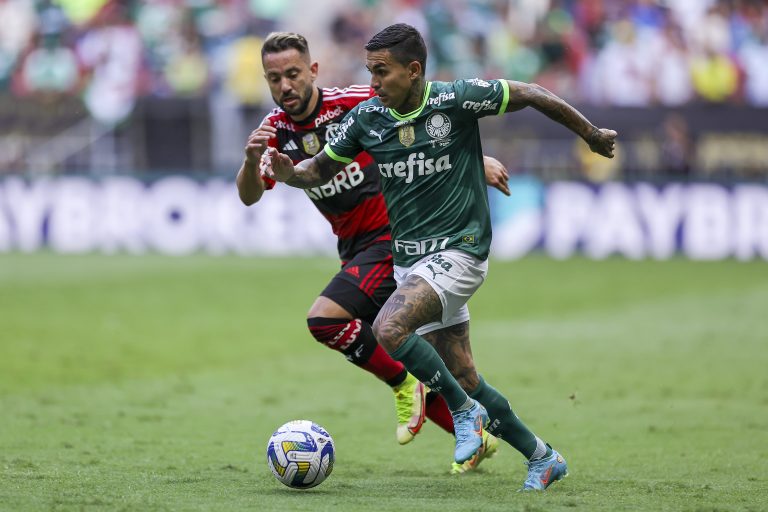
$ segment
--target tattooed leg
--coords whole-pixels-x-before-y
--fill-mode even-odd
[[[469,322],[467,321],[459,324],[427,333],[422,336],[432,344],[446,365],[448,369],[466,392],[476,389],[480,382],[475,366],[470,345],[469,332]]]
[[[373,325],[374,334],[379,342],[390,353],[399,348],[409,335],[415,332],[417,328],[428,323],[441,320],[442,304],[436,292],[425,280],[418,276],[413,275],[408,277],[404,283],[396,289],[381,309]]]
[[[529,459],[536,455],[541,456],[548,453],[545,443],[537,438],[517,416],[511,408],[509,400],[477,374],[473,359],[469,339],[469,321],[423,335],[435,348],[452,374],[467,393],[485,407],[491,420],[487,430],[496,436],[505,440]]]
[[[390,296],[377,317],[373,327],[376,338],[395,360],[401,361],[412,375],[436,392],[442,394],[451,412],[470,407],[472,403],[458,382],[453,377],[435,349],[425,340],[415,332],[417,328],[428,323],[440,320],[442,311],[442,304],[437,294],[423,278],[416,276],[409,276],[403,284]]]

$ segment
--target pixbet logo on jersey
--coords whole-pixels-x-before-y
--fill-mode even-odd
[[[418,153],[410,153],[406,161],[400,161],[389,163],[382,163],[378,164],[381,176],[388,178],[396,177],[405,178],[405,183],[412,183],[414,175],[420,176],[429,175],[435,172],[441,172],[452,168],[450,161],[450,155],[447,154],[436,159],[430,158],[425,160],[425,155],[422,151]]]
[[[333,110],[328,111],[320,114],[316,117],[314,123],[315,127],[319,127],[320,125],[338,117],[344,113],[342,106],[338,106]]]

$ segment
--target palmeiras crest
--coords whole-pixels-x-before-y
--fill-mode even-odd
[[[429,116],[426,122],[426,132],[432,137],[436,139],[442,139],[448,136],[451,130],[451,123],[449,118],[444,113],[436,112]]]

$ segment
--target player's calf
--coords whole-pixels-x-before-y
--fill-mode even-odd
[[[423,424],[426,410],[425,403],[426,392],[422,383],[408,374],[402,363],[396,361],[377,343],[369,324],[358,319],[349,320],[313,317],[308,319],[308,328],[317,341],[345,355],[349,361],[373,374],[391,386],[394,392],[398,423],[397,430],[397,439],[400,444],[405,444],[411,441],[420,430]]]
[[[315,339],[326,346],[343,354],[347,360],[373,374],[393,387],[399,385],[405,380],[407,373],[402,363],[394,360],[379,346],[368,323],[358,319],[351,319],[312,317],[307,320],[309,331]]]

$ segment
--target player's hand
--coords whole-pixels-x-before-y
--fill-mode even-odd
[[[595,129],[589,136],[586,141],[592,151],[608,158],[614,158],[615,140],[617,135],[616,131],[608,129]]]
[[[253,165],[259,165],[262,156],[267,148],[269,139],[276,137],[277,129],[270,124],[269,120],[265,120],[263,124],[251,132],[245,147],[245,156],[247,161]]]
[[[508,184],[509,175],[507,170],[501,162],[494,158],[486,156],[483,156],[484,169],[485,173],[486,183],[491,186],[499,190],[507,196],[511,195]]]
[[[289,156],[279,152],[276,148],[270,147],[263,153],[261,161],[261,169],[264,175],[278,182],[285,182],[294,176],[294,166],[292,161]]]

